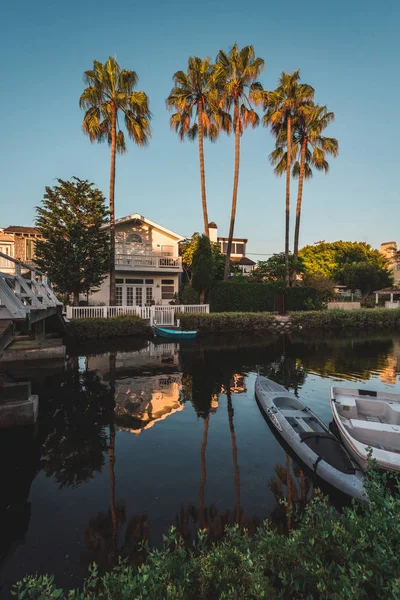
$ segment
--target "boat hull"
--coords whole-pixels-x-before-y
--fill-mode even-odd
[[[337,440],[320,419],[296,397],[281,386],[263,377],[259,376],[256,381],[255,389],[256,397],[264,413],[272,426],[288,445],[299,459],[305,465],[319,477],[332,486],[350,496],[362,501],[368,500],[365,492],[362,472]],[[304,431],[299,434],[289,422],[297,419],[304,424],[306,421],[313,424],[314,430]],[[275,402],[284,405],[290,403],[295,409],[290,411],[277,409]],[[331,460],[327,453],[328,445],[331,453],[336,453],[338,461]],[[284,413],[292,415],[289,419]]]
[[[193,339],[197,337],[197,331],[188,331],[174,330],[157,327],[154,327],[154,332],[156,336],[173,340]]]

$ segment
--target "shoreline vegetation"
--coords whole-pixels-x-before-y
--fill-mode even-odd
[[[126,561],[120,560],[112,570],[101,574],[95,563],[89,567],[89,574],[81,590],[64,590],[57,588],[53,576],[46,575],[26,576],[14,586],[13,597],[40,600],[73,598],[77,600],[119,600],[130,598],[138,600],[155,600],[161,598],[172,600],[205,600],[228,599],[233,600],[351,598],[398,598],[400,594],[400,580],[398,568],[398,558],[400,551],[400,489],[397,477],[370,469],[366,477],[366,488],[370,502],[352,504],[339,512],[329,504],[327,498],[317,491],[298,520],[298,525],[286,534],[277,532],[269,521],[265,521],[253,537],[238,525],[226,529],[225,536],[221,542],[213,542],[208,538],[206,530],[199,530],[196,544],[188,548],[173,527],[164,539],[161,550],[144,548],[143,562],[135,569]]]
[[[179,316],[181,328],[185,330],[197,330],[200,336],[222,333],[226,334],[233,333],[248,333],[261,335],[269,333],[295,332],[302,335],[310,331],[320,331],[374,330],[400,330],[400,309],[362,309],[349,311],[338,309],[330,310],[293,312],[288,314],[287,320],[281,321],[272,313],[264,312],[234,312],[199,314],[184,313]],[[70,339],[80,341],[109,339],[121,337],[132,337],[140,339],[151,339],[153,335],[151,327],[144,321],[135,315],[109,318],[72,319],[68,326],[68,335]]]

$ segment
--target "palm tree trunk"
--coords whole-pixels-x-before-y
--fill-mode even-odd
[[[117,108],[113,103],[113,112],[111,130],[111,154],[110,177],[110,192],[109,196],[110,214],[110,247],[111,251],[110,272],[110,289],[109,302],[110,306],[115,306],[116,304],[115,264],[115,202],[114,204],[115,196],[115,175],[116,153],[116,126]]]
[[[291,145],[292,141],[291,126],[291,118],[289,115],[287,122],[287,154],[286,177],[286,207],[285,230],[285,276],[286,286],[289,287],[290,283],[290,275],[289,252],[289,248],[290,208],[290,187],[291,165]]]
[[[234,115],[235,129],[235,161],[234,180],[231,215],[229,234],[224,273],[224,280],[227,280],[229,276],[230,266],[230,260],[235,221],[237,201],[237,197],[239,173],[240,153],[240,130],[239,107],[239,103],[238,99],[235,99]]]
[[[199,149],[200,169],[201,194],[204,225],[204,232],[207,237],[209,237],[208,217],[206,196],[205,179],[204,153],[203,144],[203,119],[202,121],[203,109],[202,103],[203,102],[199,101],[198,106],[198,143]]]
[[[300,169],[298,187],[298,193],[296,209],[296,220],[295,224],[294,245],[294,265],[296,265],[298,258],[299,241],[300,223],[301,213],[302,199],[303,187],[305,168],[305,160],[307,144],[307,140],[308,139],[304,138],[302,143],[301,152]],[[294,273],[295,278],[296,273]]]
[[[210,416],[208,415],[204,420],[204,424],[203,437],[201,449],[201,479],[199,497],[199,524],[200,528],[204,528],[205,521],[204,520],[204,498],[206,478],[206,451],[208,435],[209,421]]]
[[[240,472],[238,463],[236,437],[234,428],[234,424],[233,420],[234,412],[232,404],[232,398],[230,389],[229,382],[226,387],[227,399],[228,417],[232,443],[232,448],[233,460],[235,471],[235,493],[236,503],[235,511],[236,523],[240,525]]]

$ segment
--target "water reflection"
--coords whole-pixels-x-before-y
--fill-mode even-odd
[[[101,355],[87,345],[85,355],[74,351],[66,364],[56,370],[31,369],[32,392],[41,396],[38,428],[0,431],[0,521],[0,579],[6,580],[5,599],[9,584],[27,572],[54,571],[60,585],[78,585],[88,564],[94,560],[108,569],[122,553],[135,564],[142,559],[141,539],[156,545],[172,523],[190,544],[194,541],[199,527],[206,528],[213,539],[222,538],[225,526],[236,523],[253,531],[266,516],[282,533],[294,527],[313,491],[312,482],[274,438],[254,401],[254,378],[260,372],[301,395],[327,423],[330,417],[327,391],[332,381],[366,382],[375,389],[398,384],[400,367],[400,338],[379,337],[318,339],[305,342],[294,337],[264,341],[224,340],[186,345],[149,343],[145,348],[111,348]],[[7,372],[7,380],[18,381],[27,371]]]

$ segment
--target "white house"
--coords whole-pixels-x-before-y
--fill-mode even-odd
[[[132,215],[115,220],[116,244],[115,256],[116,270],[116,305],[121,306],[142,306],[154,304],[168,304],[179,290],[179,279],[182,272],[182,262],[179,256],[179,242],[186,238],[138,214]],[[103,283],[99,291],[91,295],[90,304],[109,303],[109,277]]]

